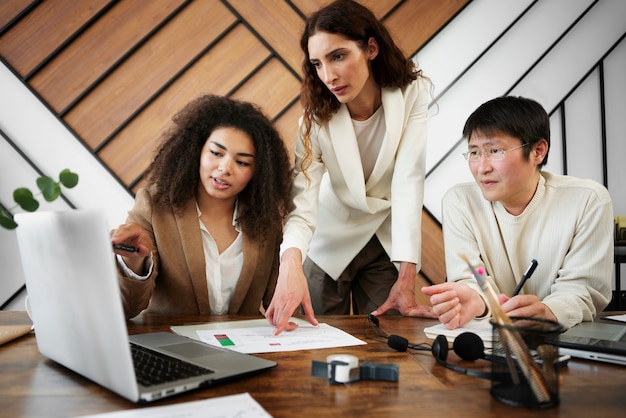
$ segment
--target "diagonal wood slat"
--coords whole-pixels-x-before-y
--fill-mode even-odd
[[[270,52],[242,25],[238,24],[213,48],[190,68],[152,103],[122,130],[98,153],[106,164],[118,173],[123,173],[122,182],[129,184],[140,175],[149,164],[161,133],[170,121],[172,116],[192,98],[207,93],[225,95],[235,88],[240,81],[248,77],[258,65],[270,56]],[[232,55],[233,49],[237,49],[242,54]]]
[[[11,64],[12,68],[23,76],[27,74],[42,62],[68,39],[76,31],[109,2],[108,0],[86,0],[77,2],[62,0],[42,2],[10,30],[0,38],[0,55]]]
[[[65,119],[81,137],[85,138],[90,147],[95,148],[112,133],[112,127],[118,127],[152,96],[158,89],[178,72],[206,46],[229,26],[235,22],[235,17],[217,0],[193,2],[178,15],[161,31],[156,34],[119,68],[85,97],[80,104],[67,114]]]
[[[392,9],[402,2],[407,0],[362,0],[358,2],[371,10],[377,18],[382,19]],[[331,3],[331,0],[292,0],[292,3],[306,16],[308,16],[327,4]],[[415,0],[408,0],[411,2]]]
[[[20,15],[27,12],[29,6],[33,5],[35,0],[13,0],[9,1],[4,1],[0,2],[0,30],[4,30],[13,21],[19,18]]]
[[[147,2],[127,1],[119,3],[93,25],[79,38],[59,54],[45,67],[31,79],[30,83],[49,104],[58,112],[62,111],[136,44],[181,4],[183,0],[161,0],[157,2]]]
[[[390,15],[386,18],[385,23],[392,33],[403,51],[408,55],[414,55],[420,46],[427,42],[450,18],[450,12],[454,10],[458,11],[465,2],[461,2],[457,0],[421,0],[419,1],[407,1],[403,3]]]
[[[229,3],[237,12],[261,37],[296,73],[300,74],[302,55],[299,45],[299,39],[304,26],[304,21],[286,2],[278,0],[266,0],[262,2],[255,0],[230,0]]]
[[[299,91],[300,83],[277,59],[273,58],[257,72],[239,89],[233,94],[233,98],[252,102],[257,104],[262,107],[267,115],[272,118],[283,109],[285,105],[294,95],[294,93]]]

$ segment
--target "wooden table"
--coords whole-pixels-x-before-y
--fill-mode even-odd
[[[376,336],[362,316],[327,316],[317,320],[342,329],[368,342],[363,346],[264,354],[259,356],[277,361],[279,366],[260,374],[145,405],[135,405],[45,358],[38,351],[34,334],[28,335],[0,347],[0,417],[36,417],[73,416],[169,404],[248,392],[274,417],[333,417],[337,416],[380,417],[535,417],[622,416],[626,408],[626,367],[573,359],[561,371],[560,406],[542,410],[512,407],[495,400],[489,393],[490,381],[460,374],[440,366],[428,350],[408,353],[394,351]],[[311,376],[311,360],[325,360],[328,355],[338,353],[352,354],[361,360],[399,364],[399,382],[361,381],[346,385],[330,385],[326,379]],[[169,330],[169,326],[223,320],[213,317],[143,315],[128,322],[129,334]],[[433,320],[388,316],[380,319],[382,327],[391,334],[402,335],[413,343],[430,342],[423,333],[423,327],[435,324]],[[0,312],[0,324],[15,324],[30,323],[24,312]],[[489,363],[483,360],[472,362],[461,361],[451,350],[448,361],[460,366],[489,370]],[[231,317],[227,319],[250,319],[242,317]]]

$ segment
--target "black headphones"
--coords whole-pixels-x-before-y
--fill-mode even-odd
[[[421,350],[430,350],[433,355],[439,364],[452,371],[470,376],[496,381],[507,381],[511,379],[511,375],[505,372],[501,373],[496,373],[474,370],[456,366],[447,362],[447,358],[449,350],[449,346],[447,338],[443,335],[438,335],[431,348],[426,344],[411,344],[406,338],[396,335],[382,334],[376,329],[380,327],[378,318],[372,315],[368,315],[368,320],[370,325],[377,335],[386,339],[388,346],[398,351],[404,352],[408,349]],[[484,359],[484,344],[481,338],[477,334],[469,332],[464,332],[457,336],[453,342],[453,350],[457,356],[466,361],[474,361],[480,358]]]
[[[439,364],[450,370],[470,376],[496,381],[507,381],[511,379],[510,373],[503,372],[497,373],[474,370],[453,365],[447,362],[447,357],[449,349],[447,338],[443,335],[438,335],[435,340],[432,347],[432,353]],[[485,357],[484,352],[484,344],[481,338],[477,334],[470,332],[464,332],[457,336],[453,342],[453,350],[462,360],[473,361]]]

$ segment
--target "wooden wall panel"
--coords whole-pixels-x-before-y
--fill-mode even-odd
[[[412,2],[416,2],[420,0],[362,0],[358,2],[367,7],[381,20],[387,13],[399,4],[403,3],[405,1]],[[292,3],[302,12],[304,16],[308,16],[320,8],[332,2],[332,0],[292,0]]]
[[[275,118],[279,113],[285,109],[285,105],[299,92],[300,84],[299,80],[282,65],[277,59],[273,58],[240,87],[232,96],[236,99],[249,101],[257,104],[263,108],[270,118]]]
[[[220,42],[192,66],[111,140],[99,153],[106,164],[118,173],[125,184],[131,184],[148,166],[152,158],[154,149],[158,144],[161,132],[170,124],[172,116],[184,106],[192,98],[205,94],[227,95],[236,88],[238,83],[248,77],[265,60],[270,56],[269,52],[243,25],[238,24]],[[242,53],[236,55],[231,54],[235,48]]]
[[[13,0],[9,1],[5,0],[6,1],[0,1],[0,30],[11,23],[13,21],[20,18],[18,17],[23,13],[27,13],[29,7],[33,4],[35,0]]]
[[[39,93],[57,112],[61,112],[129,51],[143,38],[149,34],[152,30],[181,4],[182,0],[160,0],[155,2],[135,1],[124,1],[117,4],[105,15],[86,30],[84,34],[62,51],[31,79],[30,83]]]
[[[235,17],[217,0],[206,0],[192,3],[156,34],[131,57],[84,98],[81,103],[68,113],[65,119],[86,142],[92,148],[99,146],[114,130],[128,118],[191,60],[231,25],[235,23]]]
[[[302,59],[302,54],[299,45],[299,39],[303,29],[304,22],[294,9],[285,2],[280,0],[266,0],[262,2],[255,0],[230,0],[229,3],[245,21],[249,23],[254,29],[296,73],[301,74],[300,70]]]
[[[12,68],[24,77],[42,62],[78,30],[81,26],[85,24],[102,9],[107,6],[108,0],[82,0],[78,2],[71,0],[57,0],[42,2],[36,7],[7,33],[0,38],[0,55],[11,64]]]
[[[291,160],[293,161],[298,125],[298,120],[302,114],[302,108],[299,101],[297,101],[283,114],[274,122],[281,136],[290,155]]]
[[[434,283],[439,283],[444,282],[446,277],[445,266],[445,261],[443,243],[443,236],[440,224],[433,216],[426,211],[423,211],[422,218],[422,258],[423,262],[421,271],[428,279]]]
[[[385,23],[392,33],[405,54],[410,55],[414,55],[420,46],[427,42],[450,18],[451,11],[455,13],[461,9],[465,2],[461,2],[456,0],[421,0],[419,1],[407,1],[400,5],[397,10],[386,19]]]

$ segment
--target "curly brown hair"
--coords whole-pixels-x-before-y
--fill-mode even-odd
[[[302,164],[302,168],[305,173],[311,157],[310,134],[313,122],[322,123],[327,122],[340,107],[340,103],[318,76],[315,67],[310,61],[308,46],[309,38],[319,32],[324,32],[341,35],[350,40],[355,41],[360,48],[365,51],[370,38],[374,38],[379,45],[379,52],[376,58],[371,61],[371,72],[376,83],[381,87],[391,87],[404,88],[420,75],[413,61],[405,56],[401,50],[396,44],[387,28],[375,16],[369,9],[352,0],[337,0],[313,13],[307,20],[300,44],[304,57],[302,65],[303,77],[301,88],[301,102],[304,109],[303,121],[305,129],[302,133],[305,152]]]
[[[255,171],[251,180],[238,196],[240,204],[238,218],[242,228],[252,238],[261,237],[269,231],[282,228],[282,222],[291,208],[290,192],[291,180],[289,158],[284,143],[273,124],[256,105],[246,102],[215,95],[204,95],[193,100],[189,103],[172,118],[173,124],[162,134],[162,142],[146,172],[148,186],[155,186],[155,200],[158,204],[178,210],[190,199],[195,198],[200,182],[199,172],[201,151],[211,133],[218,128],[231,127],[247,133],[252,139],[255,149]]]

